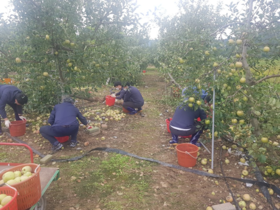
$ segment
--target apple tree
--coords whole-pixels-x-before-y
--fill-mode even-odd
[[[88,89],[96,89],[105,84],[108,78],[125,81],[133,80],[134,83],[138,81],[141,74],[140,67],[146,59],[145,49],[142,43],[146,36],[146,28],[139,25],[139,16],[133,12],[137,5],[131,1],[122,0],[106,1],[99,0],[95,1],[91,0],[80,1],[72,0],[63,0],[59,1],[53,0],[12,0],[14,11],[7,19],[1,17],[0,28],[0,62],[5,69],[19,82],[18,86],[29,96],[29,102],[26,108],[31,111],[44,112],[49,110],[60,101],[63,94],[75,95],[75,97],[88,97]],[[80,92],[86,88],[86,92]]]
[[[161,72],[180,89],[187,87],[186,95],[195,97],[197,101],[201,101],[199,94],[194,94],[192,87],[196,87],[200,92],[203,88],[211,95],[214,88],[216,92],[215,113],[215,137],[230,137],[235,142],[247,148],[250,154],[261,162],[265,162],[275,168],[279,165],[280,156],[279,141],[276,137],[280,132],[280,117],[279,78],[280,52],[278,35],[280,28],[278,9],[279,1],[251,0],[227,4],[228,13],[221,14],[222,5],[214,7],[202,1],[191,1],[185,0],[180,2],[181,12],[173,18],[156,18],[161,29],[157,60],[160,65]],[[188,101],[189,106],[199,107],[200,102],[192,103]],[[212,107],[204,107],[210,116]]]

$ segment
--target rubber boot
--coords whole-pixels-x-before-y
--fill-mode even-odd
[[[170,144],[173,144],[178,143],[178,136],[174,134],[170,134],[172,135],[172,140],[169,141]]]
[[[192,135],[190,142],[190,143],[195,145],[199,147],[202,145],[199,143],[198,142],[199,138],[202,133],[202,130],[199,131]]]
[[[137,111],[133,108],[129,107],[125,108],[128,110],[130,115],[133,115],[137,113]]]

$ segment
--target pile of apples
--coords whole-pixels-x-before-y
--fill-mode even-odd
[[[126,115],[124,113],[120,113],[120,111],[118,110],[112,110],[108,109],[105,113],[106,116],[111,118],[110,119],[111,120],[116,119],[114,120],[118,121],[125,117]],[[105,118],[105,119],[105,121],[109,121],[107,120],[106,119],[108,119],[109,118]]]
[[[21,171],[9,171],[3,174],[2,179],[0,182],[0,184],[7,183],[5,184],[12,185],[17,184],[28,179],[29,178],[35,174],[33,173],[32,172],[32,168],[29,166],[24,166]]]
[[[12,196],[11,196],[4,194],[0,194],[0,209],[10,202],[12,200]]]

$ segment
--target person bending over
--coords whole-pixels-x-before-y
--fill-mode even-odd
[[[63,103],[55,105],[52,111],[48,120],[48,123],[52,124],[50,125],[52,126],[42,126],[39,131],[43,137],[49,141],[53,146],[52,151],[55,152],[61,149],[63,145],[59,142],[57,140],[55,137],[71,136],[70,145],[70,147],[75,147],[77,144],[77,136],[79,129],[79,123],[77,119],[75,118],[78,118],[84,125],[88,124],[86,119],[74,105],[74,100],[69,97],[64,99]]]
[[[191,143],[195,145],[200,146],[200,143],[198,143],[199,138],[203,131],[204,127],[204,122],[207,117],[205,112],[203,109],[199,108],[195,110],[194,111],[194,107],[189,107],[188,104],[183,103],[176,108],[174,115],[170,123],[169,128],[171,132],[172,138],[172,139],[169,143],[171,144],[178,143],[178,136],[187,136],[192,135],[190,142]],[[199,116],[202,122],[198,122],[197,119]]]
[[[20,90],[16,87],[11,85],[0,85],[0,112],[1,116],[5,121],[5,125],[8,129],[10,125],[10,121],[7,117],[7,115],[5,109],[5,108],[7,104],[11,107],[13,108],[15,114],[15,118],[17,121],[22,120],[26,120],[26,118],[22,116],[22,112],[23,110],[22,106],[28,102],[28,97]],[[2,135],[2,134],[1,119],[0,120],[0,135]]]

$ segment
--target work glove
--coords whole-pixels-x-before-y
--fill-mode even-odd
[[[93,127],[89,125],[88,127],[87,125],[87,129],[91,129]]]
[[[9,120],[5,120],[5,125],[8,129],[10,125],[10,121]]]
[[[26,121],[26,118],[22,116],[19,116],[20,119],[24,121]]]
[[[115,94],[111,94],[111,96],[115,98],[117,96]]]

